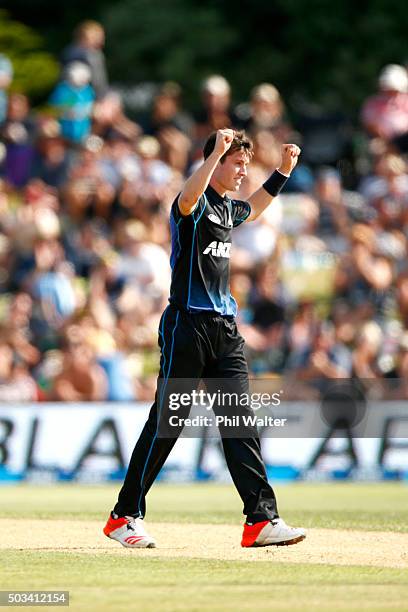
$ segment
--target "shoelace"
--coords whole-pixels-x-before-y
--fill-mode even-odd
[[[125,516],[125,517],[127,521],[127,528],[131,530],[135,531],[136,521],[134,517],[129,516]]]
[[[295,528],[288,526],[283,519],[279,518],[278,519],[274,519],[270,521],[271,523],[274,527],[276,526],[280,527],[293,531],[295,531]]]
[[[129,516],[125,516],[126,519],[128,524],[128,529],[130,529],[134,531],[138,531],[141,535],[146,535],[146,533],[142,522],[141,519],[135,517]]]

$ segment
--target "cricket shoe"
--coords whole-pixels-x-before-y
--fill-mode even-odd
[[[258,522],[251,525],[246,523],[244,525],[244,529],[241,544],[242,547],[259,547],[275,545],[280,546],[295,544],[305,539],[306,533],[304,529],[291,527],[286,524],[283,519],[279,518],[271,520]]]
[[[156,541],[147,533],[144,527],[142,519],[129,516],[114,518],[111,514],[103,530],[103,531],[106,536],[119,542],[125,547],[132,548],[156,548]]]

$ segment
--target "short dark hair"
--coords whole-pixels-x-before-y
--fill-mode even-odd
[[[226,157],[240,150],[245,150],[251,159],[253,152],[253,144],[251,140],[247,137],[244,131],[234,131],[234,137],[232,143],[230,147],[226,152],[220,159],[221,163],[225,162]],[[203,148],[204,159],[208,158],[214,150],[216,140],[217,132],[212,132],[208,138]]]

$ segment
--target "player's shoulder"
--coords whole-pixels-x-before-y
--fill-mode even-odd
[[[180,192],[173,201],[170,212],[170,216],[177,222],[183,219],[196,221],[201,215],[208,204],[208,201],[204,193],[198,199],[195,207],[191,214],[187,215],[182,215],[179,206],[179,200]]]

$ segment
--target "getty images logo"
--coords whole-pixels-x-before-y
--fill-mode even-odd
[[[231,243],[228,243],[213,241],[206,248],[203,252],[203,254],[211,254],[212,256],[230,258],[230,253]]]

